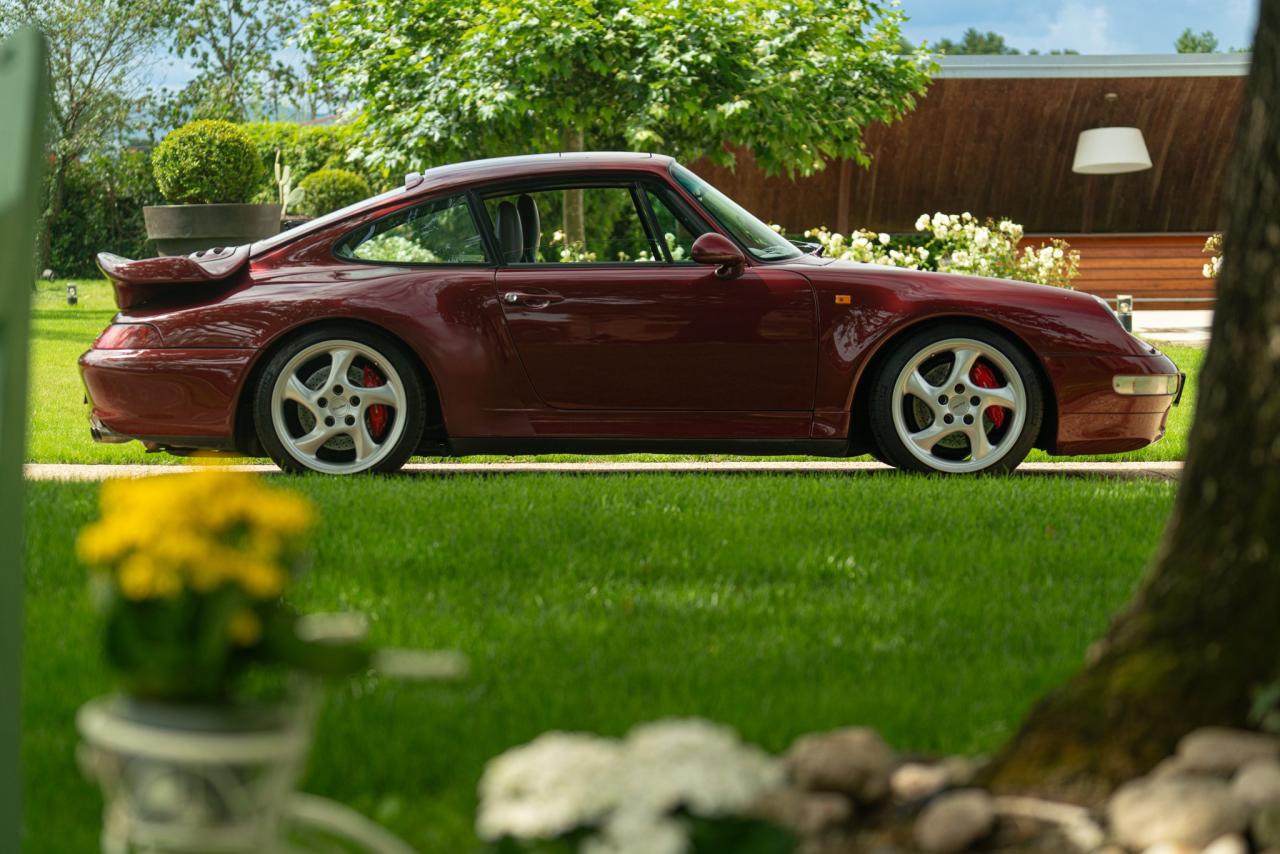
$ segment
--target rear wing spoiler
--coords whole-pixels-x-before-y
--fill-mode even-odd
[[[139,306],[155,299],[174,294],[175,289],[187,285],[230,281],[235,274],[246,266],[250,252],[250,245],[211,249],[182,256],[171,256],[137,260],[128,259],[109,253],[99,253],[96,258],[99,268],[112,282],[117,307],[123,310]]]

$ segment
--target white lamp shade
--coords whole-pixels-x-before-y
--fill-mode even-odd
[[[1073,172],[1084,174],[1115,174],[1145,170],[1151,168],[1152,164],[1141,130],[1133,127],[1101,127],[1080,132],[1073,164]]]

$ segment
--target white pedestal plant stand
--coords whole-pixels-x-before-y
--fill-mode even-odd
[[[102,845],[103,852],[238,852],[278,850],[286,804],[300,776],[310,745],[314,700],[302,699],[287,705],[246,709],[139,703],[122,697],[107,697],[92,701],[80,709],[76,722],[83,739],[80,758],[88,774],[100,784],[105,800]]]
[[[142,702],[121,696],[107,696],[86,703],[77,714],[77,727],[83,739],[78,756],[86,775],[98,783],[104,795],[104,821],[100,847],[105,854],[287,854],[311,849],[291,842],[291,838],[316,839],[322,850],[364,851],[373,854],[415,854],[410,845],[348,807],[323,798],[295,792],[311,744],[321,693],[318,683],[299,678],[287,703],[256,706],[200,706]],[[466,659],[458,653],[384,648],[374,654],[373,669],[385,676],[412,681],[445,681],[460,678],[467,669]],[[334,639],[363,637],[367,623],[359,614],[311,615],[299,621],[299,636]]]

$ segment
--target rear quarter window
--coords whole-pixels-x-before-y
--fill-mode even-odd
[[[366,224],[343,237],[334,248],[338,257],[354,261],[396,264],[487,264],[482,237],[466,199],[460,195],[414,206]]]

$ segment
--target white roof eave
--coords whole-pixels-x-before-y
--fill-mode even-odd
[[[1223,54],[1110,55],[973,55],[935,56],[940,66],[934,79],[1066,78],[1177,77],[1247,76],[1249,68],[1251,53],[1227,53]]]

